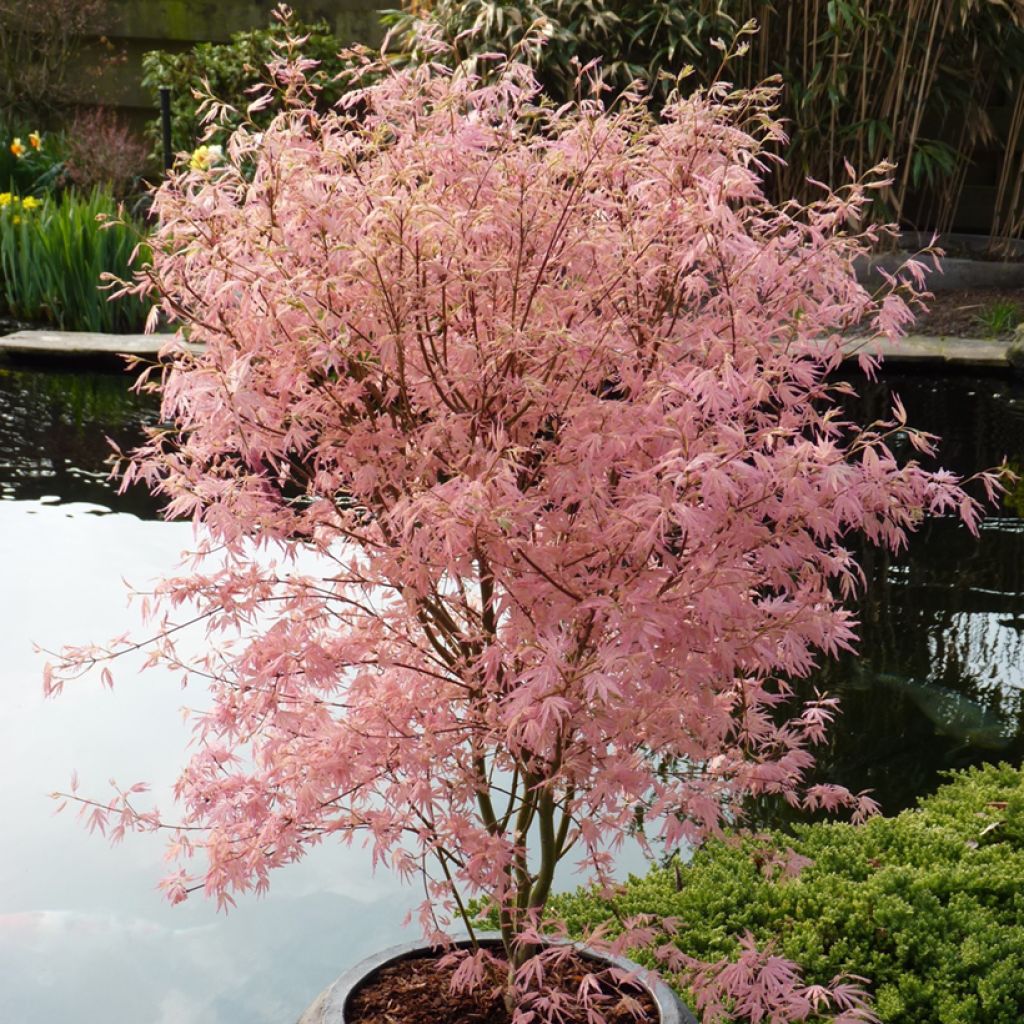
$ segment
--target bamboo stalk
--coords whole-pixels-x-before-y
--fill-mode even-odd
[[[807,175],[834,184],[841,178],[843,158],[850,157],[863,170],[889,159],[900,164],[893,186],[878,198],[886,216],[906,216],[913,191],[920,192],[914,216],[927,213],[933,226],[945,231],[952,223],[972,159],[988,129],[984,111],[995,78],[990,74],[968,76],[964,61],[976,64],[1014,51],[1002,46],[1003,35],[1019,47],[1024,19],[1024,0],[1015,0],[1013,9],[986,0],[860,0],[830,21],[826,0],[708,0],[702,11],[728,15],[737,26],[755,19],[761,31],[750,39],[750,52],[733,66],[736,84],[749,89],[776,70],[782,70],[793,92],[784,113],[790,120],[790,163],[773,171],[772,187],[777,195],[808,196]],[[1012,124],[1013,138],[1000,169],[998,205],[992,228],[1004,231],[1024,217],[1024,185],[1017,182],[1021,162],[1017,151],[1024,136],[1024,107],[1015,82],[1018,107]],[[936,165],[932,155],[920,156],[922,136],[952,98],[962,121],[945,143],[956,152],[956,166]],[[927,188],[914,190],[915,158],[926,172]]]
[[[864,20],[861,27],[861,50],[862,56],[859,94],[858,117],[860,128],[858,132],[857,167],[864,170],[867,136],[866,123],[867,125],[868,93],[867,87],[869,46],[867,45],[868,29],[870,25],[871,9],[871,0],[865,0],[864,15]]]
[[[943,24],[943,29],[936,47],[936,35],[942,6],[939,0],[934,0],[933,15],[929,31],[928,42],[924,52],[924,60],[906,150],[907,156],[904,163],[901,187],[898,194],[897,210],[902,211],[911,177],[911,159],[920,130],[925,108],[925,99],[934,82],[938,66],[938,54],[941,50],[950,27],[950,17],[955,8],[951,2],[946,9],[946,18]]]
[[[807,70],[810,66],[810,60],[809,41],[810,33],[808,29],[809,5],[805,3],[803,5],[803,30],[802,45],[802,67],[806,76]]]
[[[760,30],[758,34],[760,45],[759,49],[758,76],[759,80],[763,80],[768,77],[768,56],[771,49],[771,17],[772,9],[769,2],[762,2],[760,9]],[[784,53],[789,51],[783,50]]]
[[[1020,211],[1021,176],[1024,171],[1024,155],[1019,154],[1022,129],[1024,125],[1024,81],[1018,87],[998,182],[993,220],[990,230],[990,248],[996,248],[1003,239],[1008,240],[1020,227],[1021,216]],[[1012,197],[1007,202],[1007,195],[1011,180],[1016,181]]]

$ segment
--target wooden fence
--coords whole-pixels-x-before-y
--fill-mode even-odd
[[[155,98],[141,86],[141,56],[148,50],[182,51],[201,41],[224,41],[236,31],[267,26],[278,0],[108,0],[103,19],[97,22],[95,32],[80,54],[72,84],[74,98],[85,104],[101,104],[117,108],[137,127],[154,114]],[[1005,99],[991,111],[996,137],[991,143],[978,149],[964,179],[953,225],[954,229],[986,233],[992,224],[1000,169],[1010,131],[1012,101]],[[292,6],[303,20],[325,19],[344,41],[374,43],[382,36],[378,9],[400,6],[401,0],[293,0]],[[931,218],[926,207],[915,211],[916,197],[912,197],[907,214],[912,225],[926,227]],[[932,126],[940,137],[955,131],[947,126]]]
[[[104,17],[97,21],[95,33],[79,54],[76,73],[71,82],[74,98],[87,104],[101,104],[118,108],[134,122],[151,115],[155,100],[141,85],[141,59],[144,52],[157,49],[179,52],[201,41],[226,41],[233,32],[268,26],[277,0],[109,0]],[[377,0],[293,0],[292,7],[303,20],[325,19],[344,41],[372,43],[381,37]]]

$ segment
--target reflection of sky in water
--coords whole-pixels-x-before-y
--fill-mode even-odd
[[[1003,614],[959,613],[951,617],[948,630],[929,638],[929,648],[937,674],[941,675],[947,665],[964,666],[961,671],[972,672],[976,688],[1001,703],[1007,714],[1021,711],[1024,658],[1024,636]]]
[[[96,505],[0,501],[0,556],[9,580],[0,597],[0,647],[5,701],[0,726],[0,804],[8,830],[0,850],[0,1024],[50,1024],[69,1019],[90,1024],[288,1024],[341,969],[392,943],[418,937],[418,926],[402,927],[406,910],[421,899],[420,889],[403,887],[385,871],[373,875],[368,853],[334,843],[313,851],[301,863],[275,873],[268,897],[244,899],[226,916],[197,894],[179,907],[169,907],[154,886],[166,870],[161,837],[130,835],[116,848],[86,832],[71,808],[58,816],[46,794],[67,787],[72,770],[78,769],[83,795],[105,796],[108,777],[126,785],[142,779],[153,785],[152,802],[168,811],[173,777],[183,762],[188,733],[178,712],[183,703],[197,704],[199,691],[181,692],[177,677],[154,669],[135,677],[138,663],[117,666],[113,693],[101,688],[97,677],[70,684],[61,697],[45,702],[40,693],[43,656],[33,653],[32,641],[52,650],[65,643],[102,641],[123,631],[138,618],[126,610],[125,577],[140,587],[171,569],[191,538],[190,525],[147,522],[126,514],[95,515]],[[620,859],[621,871],[643,870],[635,849]]]
[[[1011,733],[1015,732],[1016,719],[1024,709],[1022,690],[1024,686],[1024,601],[1020,592],[1024,553],[1024,521],[993,515],[983,522],[978,547],[984,555],[977,559],[988,570],[979,575],[976,571],[949,572],[950,579],[938,583],[952,591],[945,614],[936,616],[931,628],[926,631],[928,658],[933,679],[955,676],[971,683],[977,694],[999,705]],[[911,576],[908,565],[889,567],[889,578],[906,578]]]
[[[85,1024],[287,1024],[342,967],[405,935],[400,922],[416,895],[383,872],[374,877],[364,851],[337,846],[318,850],[300,864],[277,874],[269,897],[245,900],[227,917],[199,897],[171,909],[154,887],[166,869],[160,837],[132,836],[112,849],[103,838],[88,835],[71,810],[57,816],[46,793],[66,787],[72,770],[78,768],[84,792],[103,796],[109,776],[125,783],[145,779],[154,785],[154,801],[167,809],[169,787],[182,759],[187,734],[177,712],[184,699],[176,680],[154,669],[135,679],[130,665],[121,666],[113,694],[88,679],[68,688],[60,699],[45,702],[41,695],[41,658],[31,646],[105,639],[128,625],[122,575],[141,585],[171,567],[191,536],[190,526],[141,521],[125,514],[94,515],[84,506],[43,505],[32,502],[0,502],[0,552],[7,582],[0,595],[0,658],[4,695],[0,732],[0,799],[6,835],[0,851],[0,1021],[12,1024],[46,1024],[73,1019]]]

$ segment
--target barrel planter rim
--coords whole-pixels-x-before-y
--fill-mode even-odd
[[[353,992],[386,965],[409,959],[437,956],[437,949],[419,942],[408,942],[386,948],[367,957],[345,971],[323,990],[301,1017],[298,1024],[353,1024],[345,1014],[346,1005]],[[638,973],[637,982],[645,988],[655,1002],[659,1015],[660,1024],[698,1024],[696,1018],[667,984],[639,964],[626,958],[607,954],[571,940],[551,938],[551,945],[571,945],[577,948],[584,957],[602,964]],[[496,944],[501,943],[501,934],[496,932],[485,932],[477,935],[477,943]],[[470,948],[474,940],[465,938],[454,941],[455,948]]]

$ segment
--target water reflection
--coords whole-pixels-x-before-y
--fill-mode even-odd
[[[0,498],[34,500],[49,496],[114,506],[146,518],[154,518],[158,507],[143,489],[137,487],[120,498],[108,478],[111,449],[107,437],[121,447],[129,447],[139,440],[143,425],[156,420],[156,405],[151,397],[138,395],[127,388],[128,377],[121,373],[43,372],[0,364]]]
[[[73,684],[55,702],[42,700],[41,661],[31,642],[53,649],[66,642],[104,639],[139,623],[125,605],[124,578],[140,588],[172,570],[193,537],[190,524],[146,521],[125,513],[99,513],[94,504],[0,501],[0,558],[9,582],[0,593],[0,661],[3,665],[4,710],[0,723],[0,812],[8,826],[0,852],[0,1023],[41,1024],[73,1019],[82,1024],[289,1024],[339,972],[387,945],[420,937],[417,926],[403,927],[407,912],[423,898],[421,890],[404,886],[384,870],[375,876],[368,850],[332,841],[306,855],[301,862],[276,872],[268,897],[242,899],[227,917],[199,896],[175,908],[167,905],[155,884],[166,872],[163,836],[132,836],[113,849],[101,838],[88,835],[71,813],[55,816],[47,793],[66,788],[73,768],[79,772],[83,793],[102,795],[111,776],[124,786],[141,779],[152,785],[152,803],[169,811],[174,777],[183,762],[189,735],[178,711],[183,704],[202,708],[202,690],[183,693],[175,676],[161,670],[140,671],[141,659],[119,664],[113,695],[92,679]],[[643,860],[634,849],[618,861],[623,872],[644,870]]]
[[[374,878],[362,849],[324,848],[276,878],[269,899],[246,901],[226,919],[201,900],[168,909],[153,886],[165,869],[161,839],[139,836],[113,850],[85,833],[71,816],[53,817],[45,793],[64,787],[75,766],[93,792],[112,774],[125,783],[146,777],[164,805],[187,738],[174,724],[183,698],[174,680],[153,671],[134,681],[130,668],[114,696],[88,683],[45,705],[40,694],[41,660],[30,645],[101,639],[125,631],[124,577],[140,586],[171,569],[191,536],[188,525],[155,522],[155,505],[141,490],[121,497],[106,476],[106,435],[129,447],[155,412],[150,403],[128,393],[121,375],[54,374],[0,367],[0,496],[0,553],[7,583],[0,591],[0,635],[4,712],[0,719],[0,807],[8,829],[0,853],[0,1020],[33,1024],[71,1018],[86,1024],[259,1024],[289,1021],[342,966],[402,936],[403,909],[418,898],[385,875]],[[977,540],[950,520],[931,521],[899,557],[867,548],[859,551],[870,585],[859,610],[862,638],[860,656],[825,666],[814,681],[840,694],[845,712],[822,759],[821,776],[875,791],[889,812],[936,786],[940,770],[990,759],[1024,759],[1024,568],[1024,522],[1006,507],[988,520]],[[1009,380],[887,375],[885,383],[867,390],[857,416],[884,415],[888,390],[899,391],[916,426],[944,435],[942,462],[965,474],[1008,458],[1024,465],[1024,388]]]
[[[267,899],[246,899],[226,918],[201,897],[171,909],[154,886],[167,869],[162,836],[133,836],[113,849],[102,838],[88,835],[71,812],[55,816],[47,793],[66,788],[71,771],[77,768],[85,791],[102,796],[110,776],[125,784],[144,778],[153,785],[153,802],[167,810],[174,775],[182,763],[188,736],[178,708],[200,702],[198,694],[182,694],[177,679],[157,670],[139,674],[139,664],[122,665],[113,695],[89,680],[70,688],[58,701],[43,701],[40,682],[41,659],[32,646],[105,638],[123,631],[134,618],[125,608],[124,577],[139,586],[173,569],[192,532],[189,525],[145,521],[125,513],[98,514],[94,505],[0,501],[0,553],[7,583],[0,592],[0,655],[5,708],[0,720],[0,811],[7,826],[0,850],[0,1022],[39,1024],[73,1019],[84,1024],[287,1024],[340,970],[377,948],[405,938],[402,920],[417,896],[385,873],[375,876],[365,850],[331,845],[279,874]]]
[[[178,711],[185,700],[175,680],[156,670],[135,677],[138,666],[125,665],[114,696],[88,681],[52,703],[42,701],[41,658],[32,647],[101,639],[123,632],[131,620],[123,579],[140,586],[172,570],[192,537],[189,525],[156,522],[156,504],[139,488],[121,496],[107,474],[108,436],[123,448],[138,443],[143,425],[155,419],[155,404],[128,391],[124,374],[50,373],[0,366],[0,498],[0,556],[6,581],[0,592],[0,659],[5,711],[0,720],[0,806],[8,829],[0,853],[0,1021],[33,1024],[70,1019],[86,1024],[279,1024],[290,1021],[345,966],[408,935],[401,922],[416,896],[385,874],[375,876],[363,849],[324,848],[280,875],[268,898],[243,900],[228,917],[200,898],[170,909],[154,886],[166,870],[162,837],[136,836],[112,850],[103,839],[88,835],[72,814],[55,816],[47,792],[66,788],[71,770],[78,769],[85,789],[102,795],[108,777],[151,782],[156,803],[166,808],[188,737]]]
[[[872,788],[887,812],[897,811],[937,785],[942,771],[991,760],[1024,760],[1024,522],[1005,503],[988,516],[977,539],[951,519],[930,520],[898,556],[860,544],[857,552],[869,582],[859,609],[861,641],[858,654],[824,666],[803,690],[823,687],[841,696],[843,713],[818,774],[857,789]],[[941,379],[889,372],[881,383],[865,389],[851,411],[861,417],[884,416],[890,393],[898,393],[906,405],[911,424],[942,436],[939,463],[963,475],[1010,460],[1024,463],[1024,387],[1011,380],[949,376]]]

